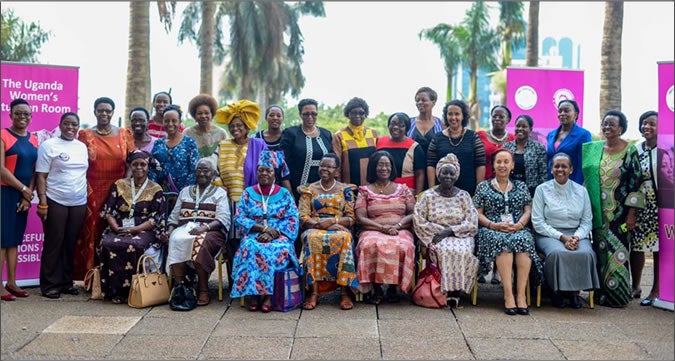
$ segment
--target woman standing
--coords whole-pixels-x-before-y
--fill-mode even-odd
[[[312,310],[317,306],[321,294],[334,290],[341,286],[341,299],[339,305],[341,309],[346,310],[353,308],[350,293],[350,288],[355,291],[359,288],[352,245],[353,241],[351,231],[354,221],[354,197],[353,186],[338,182],[335,178],[340,166],[339,156],[329,152],[321,160],[319,167],[320,181],[299,187],[300,196],[299,205],[300,222],[304,231],[301,236],[304,247],[304,255],[307,267],[306,284],[311,291],[310,295],[305,301],[303,308],[307,310]]]
[[[357,186],[367,183],[366,177],[367,169],[367,160],[376,149],[377,133],[374,129],[364,125],[364,121],[368,117],[369,111],[369,107],[365,100],[355,97],[350,100],[346,105],[344,110],[344,114],[349,120],[348,126],[338,131],[333,138],[333,150],[341,159],[341,169],[337,176],[343,183],[352,183]]]
[[[117,180],[111,188],[106,202],[101,212],[102,217],[108,226],[102,236],[99,252],[101,261],[101,282],[102,290],[106,298],[117,304],[126,302],[129,294],[132,276],[135,272],[138,259],[144,254],[154,255],[163,245],[159,240],[164,238],[165,220],[165,203],[162,188],[157,184],[149,180],[148,173],[151,155],[144,151],[133,151],[126,160],[132,173],[130,177]],[[155,259],[158,264],[162,264],[161,260]]]
[[[479,259],[474,255],[475,243],[474,238],[478,230],[478,215],[468,192],[460,189],[454,185],[460,175],[460,162],[454,154],[449,154],[440,160],[435,168],[439,181],[439,185],[423,192],[415,206],[413,219],[415,232],[421,243],[430,253],[430,258],[438,267],[441,274],[441,290],[449,296],[457,298],[463,293],[468,294],[474,285],[479,266]]]
[[[511,111],[504,105],[496,105],[490,110],[491,120],[491,127],[488,131],[483,130],[477,131],[477,134],[480,138],[484,146],[486,157],[486,164],[492,164],[491,159],[494,152],[503,146],[505,142],[509,142],[515,140],[516,136],[507,132],[506,127],[512,117]],[[490,167],[486,167],[485,175],[485,179],[489,179],[493,177],[493,169]]]
[[[466,128],[469,121],[469,109],[467,103],[461,100],[451,100],[443,107],[443,119],[447,128],[441,132],[435,134],[429,146],[429,150],[427,154],[427,178],[430,188],[436,184],[436,166],[439,160],[448,154],[452,153],[456,155],[460,163],[460,167],[465,172],[462,177],[457,180],[455,186],[468,192],[472,197],[476,189],[476,185],[485,179],[486,165],[485,149],[481,140],[474,131]]]
[[[409,292],[412,286],[415,266],[415,249],[414,238],[411,230],[415,197],[406,185],[394,182],[397,176],[393,158],[387,151],[377,151],[369,158],[368,169],[368,185],[360,186],[355,207],[356,218],[362,228],[356,250],[358,262],[359,288],[362,293],[369,293],[373,288],[372,303],[377,305],[383,300],[384,294],[381,285],[388,284],[386,301],[394,303],[400,300],[397,285],[403,293]]]
[[[577,171],[582,169],[582,144],[592,141],[590,132],[577,124],[577,120],[579,116],[580,109],[576,101],[567,99],[558,102],[558,118],[560,122],[560,126],[556,129],[550,132],[547,137],[547,150],[548,165],[547,169],[551,170],[552,162],[552,158],[555,153],[562,152],[569,155],[572,161],[572,166],[576,171],[569,178],[580,184],[584,185],[584,172]]]
[[[62,115],[59,126],[60,133],[59,137],[50,138],[41,144],[38,150],[38,160],[36,166],[37,190],[39,199],[38,214],[43,221],[44,237],[40,268],[40,288],[43,296],[50,298],[59,298],[62,293],[77,295],[78,291],[73,285],[73,260],[77,238],[86,214],[87,194],[86,174],[89,165],[87,148],[83,143],[75,139],[80,123],[79,115],[70,112]]]
[[[533,119],[528,115],[519,115],[516,120],[515,129],[516,137],[515,141],[510,141],[504,144],[503,148],[510,150],[514,155],[514,169],[510,179],[525,182],[532,197],[537,186],[547,180],[547,158],[546,151],[543,145],[530,137],[533,127]]]
[[[216,150],[220,141],[227,138],[227,134],[225,130],[213,124],[212,119],[216,112],[218,105],[216,100],[211,95],[205,94],[200,94],[191,99],[188,106],[188,110],[193,119],[195,119],[196,124],[182,132],[184,135],[188,135],[195,140],[198,148],[200,158],[211,157]]]
[[[136,149],[143,150],[149,153],[151,152],[156,139],[148,134],[148,125],[149,113],[144,107],[136,107],[129,112],[129,119]]]
[[[287,161],[290,172],[290,185],[295,199],[297,200],[300,195],[297,190],[298,186],[315,182],[320,179],[319,172],[319,165],[324,155],[333,151],[332,144],[332,136],[330,131],[324,128],[318,127],[316,123],[318,115],[318,104],[316,100],[312,99],[302,99],[298,104],[298,110],[302,121],[301,125],[289,127],[283,131],[280,142],[280,148],[287,155],[296,155],[294,156],[287,156]]]
[[[164,110],[168,105],[173,104],[171,95],[167,92],[157,92],[153,97],[152,102],[154,110],[155,111],[153,117],[150,119],[148,127],[148,134],[155,138],[163,138],[167,135],[166,131],[164,127],[164,121],[163,114]],[[179,128],[179,132],[183,132],[185,128],[181,123]]]
[[[387,151],[391,155],[394,162],[392,166],[395,170],[396,177],[393,182],[405,185],[416,194],[421,193],[424,189],[426,162],[426,154],[422,148],[417,142],[406,136],[406,134],[410,128],[410,120],[406,114],[399,112],[391,115],[388,120],[388,127],[390,135],[378,138],[376,149]]]
[[[275,151],[280,150],[280,145],[282,133],[281,127],[284,120],[284,113],[282,108],[278,105],[270,105],[265,112],[265,119],[268,125],[266,130],[261,130],[255,133],[254,137],[256,138],[263,139],[268,146],[268,150]]]
[[[428,148],[433,136],[443,130],[443,124],[440,118],[433,115],[432,112],[437,100],[437,93],[432,89],[428,87],[420,87],[415,94],[415,103],[419,113],[417,117],[412,117],[410,120],[411,125],[406,135],[417,142],[422,148],[425,155],[427,154]],[[427,184],[425,180],[425,190]]]
[[[28,214],[33,196],[35,162],[36,164],[38,142],[36,136],[28,132],[27,128],[31,120],[31,107],[23,98],[16,98],[10,104],[10,117],[13,124],[7,128],[2,129],[1,136],[0,152],[2,184],[1,188],[2,192],[2,237],[0,269],[0,274],[6,261],[7,266],[7,284],[2,289],[1,299],[7,301],[13,300],[17,297],[28,297],[29,293],[19,288],[16,282],[16,270],[18,258],[17,249],[22,244],[27,221]]]
[[[126,176],[126,156],[136,148],[130,129],[116,127],[111,123],[115,108],[115,104],[111,98],[102,97],[95,100],[94,105],[94,113],[97,123],[93,128],[81,129],[78,134],[78,139],[87,146],[89,165],[87,172],[87,209],[86,216],[75,247],[75,253],[73,275],[73,280],[82,280],[89,269],[99,263],[95,251],[99,246],[102,233],[106,226],[105,222],[100,216],[100,212],[110,189],[115,181]]]
[[[645,262],[645,252],[653,252],[653,279],[652,288],[648,296],[641,301],[641,306],[650,306],[659,295],[659,266],[658,211],[657,199],[658,181],[657,173],[658,165],[657,131],[658,119],[658,113],[654,111],[647,111],[639,117],[639,129],[642,134],[644,141],[636,145],[638,160],[640,164],[641,176],[640,192],[645,196],[645,207],[636,211],[636,225],[632,232],[631,256],[630,260],[632,283],[632,294],[641,297],[640,285]]]
[[[180,131],[182,112],[178,106],[173,104],[164,108],[164,124],[166,131],[166,137],[158,139],[155,143],[151,153],[155,160],[159,162],[161,166],[160,170],[150,169],[150,179],[160,184],[165,192],[177,193],[186,186],[195,184],[195,177],[194,170],[199,159],[199,152],[195,140],[189,136],[182,134]]]
[[[645,201],[645,195],[639,192],[641,177],[641,169],[637,155],[637,149],[621,137],[627,129],[627,119],[621,111],[609,110],[603,117],[601,127],[605,140],[583,144],[583,174],[593,210],[593,244],[598,257],[599,267],[599,275],[602,281],[601,292],[596,293],[597,304],[613,307],[625,307],[634,295],[631,290],[629,267],[629,256],[630,234],[636,226],[636,208],[643,208]]]

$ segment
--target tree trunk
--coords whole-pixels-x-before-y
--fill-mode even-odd
[[[605,112],[612,109],[620,110],[622,102],[621,91],[621,67],[622,53],[621,49],[623,18],[623,2],[617,1],[607,1],[605,4],[605,16],[603,30],[603,35],[601,49],[601,74],[599,103],[600,119]]]
[[[214,43],[215,21],[216,3],[212,1],[205,1],[201,3],[202,7],[201,26],[199,34],[199,42],[201,46],[199,47],[200,57],[200,93],[209,94],[213,94],[213,51]]]
[[[469,107],[470,115],[469,124],[469,128],[473,130],[477,130],[478,123],[478,119],[480,119],[480,111],[477,96],[477,66],[472,65],[471,68],[469,83]]]
[[[151,86],[150,73],[149,32],[149,9],[150,3],[142,1],[130,1],[129,35],[127,75],[126,85],[125,108],[123,115],[125,127],[130,127],[129,121],[127,115],[132,108],[142,106],[149,110],[150,100],[150,90]]]
[[[526,66],[531,67],[537,67],[538,63],[539,43],[538,44],[539,12],[539,1],[530,1],[529,4],[528,25],[527,34],[526,57]]]
[[[453,75],[451,71],[446,71],[446,83],[447,81],[446,88],[446,102],[450,101],[452,99],[453,79]]]

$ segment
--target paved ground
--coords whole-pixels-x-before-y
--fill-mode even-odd
[[[530,316],[508,316],[503,313],[501,286],[480,285],[477,305],[473,306],[465,298],[462,308],[437,310],[418,307],[405,300],[398,304],[372,305],[358,302],[352,311],[338,310],[338,293],[325,296],[317,308],[311,311],[296,310],[288,313],[252,313],[239,306],[238,300],[217,302],[217,284],[212,280],[212,304],[186,313],[174,312],[164,305],[140,310],[108,302],[88,300],[86,295],[64,296],[57,301],[41,297],[37,288],[28,289],[31,293],[30,298],[1,303],[1,359],[291,359],[610,359],[649,359],[672,360],[674,352],[673,312],[640,306],[638,299],[623,310],[600,307],[576,310],[552,308],[548,297],[542,298],[542,308],[531,307]],[[643,294],[651,288],[651,267],[645,271]]]

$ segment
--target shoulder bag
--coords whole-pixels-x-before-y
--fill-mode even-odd
[[[160,272],[156,262],[151,256],[143,255],[138,259],[136,274],[132,276],[131,287],[128,300],[128,306],[135,308],[141,308],[163,304],[169,302],[169,291],[167,278],[166,274]],[[146,267],[146,261],[150,262],[154,265],[154,269],[159,270],[156,272],[147,272]],[[142,264],[142,273],[140,272]]]
[[[440,280],[441,278],[441,274],[436,265],[431,262],[429,254],[430,250],[427,247],[426,262],[426,267],[420,272],[418,282],[413,291],[412,295],[412,299],[414,303],[420,306],[430,308],[443,308],[446,303],[446,297],[441,290]]]

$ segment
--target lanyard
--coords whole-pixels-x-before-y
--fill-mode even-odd
[[[148,183],[149,179],[148,180],[147,176],[144,182],[138,192],[136,194],[135,183],[133,179],[130,180],[131,186],[132,196],[130,213],[128,218],[133,218],[135,206],[135,204],[138,199],[146,187]]]
[[[195,203],[193,217],[193,221],[197,221],[196,220],[198,213],[199,205],[200,203],[203,199],[209,192],[212,186],[213,185],[209,184],[202,195],[200,197],[199,186],[195,184]]]
[[[505,205],[505,209],[504,214],[509,214],[509,187],[511,185],[511,181],[509,180],[508,179],[506,188],[504,192],[503,191]],[[497,189],[501,191],[500,186],[499,188],[499,183],[494,178],[493,183]]]
[[[258,184],[258,189],[261,195],[263,212],[263,222],[266,227],[267,225],[267,214],[269,199],[274,189],[274,183],[270,188],[270,190],[267,196],[267,198],[265,197],[260,186],[260,184]]]

